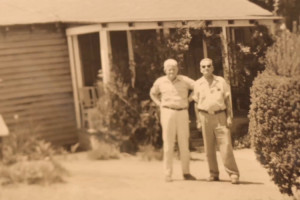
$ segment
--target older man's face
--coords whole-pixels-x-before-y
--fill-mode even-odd
[[[169,65],[165,67],[165,73],[167,76],[169,80],[173,81],[176,77],[178,73],[178,69],[177,65]]]
[[[214,69],[212,64],[211,61],[207,60],[203,60],[205,61],[201,62],[200,66],[200,70],[201,72],[204,76],[209,75],[211,75],[212,74]]]

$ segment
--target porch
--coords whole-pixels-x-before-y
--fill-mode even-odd
[[[93,109],[96,105],[99,94],[97,94],[97,81],[107,83],[111,80],[111,71],[116,65],[121,66],[123,77],[131,82],[132,87],[144,84],[143,77],[139,77],[139,71],[146,70],[139,66],[141,57],[138,46],[140,42],[138,36],[143,35],[144,37],[153,38],[158,40],[162,37],[167,37],[178,28],[193,29],[192,38],[189,44],[189,48],[185,54],[181,68],[181,73],[190,77],[195,80],[200,78],[199,62],[202,58],[209,57],[213,59],[215,68],[215,74],[223,76],[230,83],[233,95],[232,99],[234,118],[237,118],[237,128],[242,120],[242,124],[246,122],[247,112],[247,106],[242,104],[242,100],[237,98],[243,91],[238,91],[237,77],[233,77],[233,71],[235,67],[235,61],[229,55],[228,49],[230,43],[237,43],[246,44],[251,42],[251,36],[255,30],[254,27],[258,24],[263,24],[267,26],[270,31],[275,31],[276,21],[268,19],[259,19],[255,20],[215,20],[151,22],[109,23],[94,25],[86,25],[67,28],[68,45],[72,78],[77,124],[77,128],[89,128],[88,110]],[[192,132],[196,132],[194,122],[193,105],[190,109],[191,124]],[[209,40],[204,32],[207,34],[214,34],[217,36]],[[86,100],[90,105],[86,107]],[[206,28],[204,31],[199,31],[199,30]],[[147,91],[151,88],[146,88]]]

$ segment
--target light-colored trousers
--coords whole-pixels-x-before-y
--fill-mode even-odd
[[[205,151],[208,163],[210,175],[214,177],[219,177],[219,172],[216,154],[216,145],[218,145],[223,163],[226,171],[230,175],[235,174],[239,176],[238,168],[234,157],[232,145],[231,140],[231,135],[230,131],[227,127],[226,113],[224,112],[212,115],[201,112],[199,112],[200,119],[202,124],[202,131]]]
[[[175,140],[177,134],[177,139],[179,148],[181,163],[183,174],[189,174],[189,162],[190,158],[189,145],[189,134],[190,136],[189,127],[189,116],[187,110],[182,110],[178,111],[161,107],[161,120],[163,139],[163,146],[164,156],[163,160],[164,168],[164,172],[165,176],[171,176],[173,167],[173,157]]]

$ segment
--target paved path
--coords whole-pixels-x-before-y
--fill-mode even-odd
[[[63,161],[64,166],[72,172],[72,176],[67,179],[67,183],[63,184],[57,184],[45,187],[39,186],[27,186],[11,187],[0,190],[0,200],[100,200],[285,200],[289,198],[282,196],[277,188],[271,181],[266,171],[256,160],[253,151],[248,149],[234,151],[241,174],[239,185],[232,185],[221,164],[220,157],[218,157],[220,169],[220,182],[206,182],[207,172],[207,164],[203,153],[192,153],[191,172],[199,179],[196,181],[183,181],[180,170],[180,161],[174,160],[174,181],[170,183],[164,182],[162,171],[162,165],[161,161],[143,161],[136,157],[129,156],[119,160],[99,161],[88,160],[85,156],[87,154],[78,154],[77,157]]]

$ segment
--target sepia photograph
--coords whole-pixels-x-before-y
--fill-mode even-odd
[[[0,200],[202,200],[300,200],[300,0],[0,0]]]

